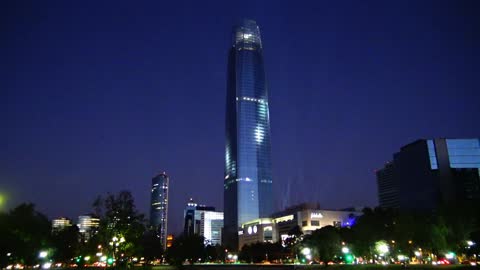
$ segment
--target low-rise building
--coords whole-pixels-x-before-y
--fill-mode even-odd
[[[297,226],[303,234],[310,234],[316,230],[326,226],[343,227],[347,227],[351,226],[355,223],[355,219],[363,213],[355,209],[335,210],[322,210],[318,204],[303,203],[286,209],[280,212],[275,213],[269,218],[256,219],[243,224],[239,231],[239,250],[245,245],[260,242],[276,242],[285,240]]]

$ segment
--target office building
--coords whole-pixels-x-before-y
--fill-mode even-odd
[[[225,211],[224,244],[230,248],[236,248],[238,244],[238,229],[240,225],[250,220],[270,216],[273,211],[271,157],[270,127],[268,93],[265,76],[263,54],[263,48],[259,28],[254,20],[244,20],[241,24],[235,27],[233,32],[232,45],[229,52],[227,78],[226,125],[225,169],[224,188],[224,207]]]
[[[72,226],[72,224],[71,220],[63,217],[61,217],[52,220],[52,232],[58,232],[63,230],[71,226]]]
[[[79,232],[81,236],[82,240],[86,242],[97,233],[100,225],[100,219],[91,215],[84,215],[78,217],[78,221],[77,225],[79,229]]]
[[[349,227],[354,225],[356,218],[363,213],[354,209],[338,210],[328,210],[320,209],[320,205],[313,203],[304,203],[287,208],[282,211],[274,213],[270,218],[262,218],[253,220],[242,224],[241,228],[238,232],[239,236],[239,249],[248,244],[252,244],[258,242],[277,242],[284,241],[297,226],[303,234],[310,234],[316,230],[326,226],[343,227]]]
[[[199,205],[192,200],[194,199],[190,199],[184,212],[184,235],[190,235],[197,234],[205,237],[205,244],[216,245],[221,245],[222,234],[223,220],[224,217],[222,212],[215,211],[214,207],[202,205]]]
[[[164,171],[152,179],[151,199],[150,214],[150,224],[155,231],[157,232],[162,245],[163,249],[166,249],[167,237],[168,210],[168,194],[169,178]]]
[[[462,139],[441,139],[418,140],[401,148],[399,152],[393,155],[393,160],[385,165],[383,169],[377,171],[377,179],[379,203],[381,207],[386,207],[415,210],[433,210],[442,205],[454,205],[460,203],[465,203],[472,200],[480,199],[480,138]]]

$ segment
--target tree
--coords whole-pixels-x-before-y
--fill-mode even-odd
[[[7,214],[0,214],[0,251],[1,253],[0,258],[2,264],[12,261],[30,265],[34,264],[37,260],[38,256],[38,251],[48,247],[51,228],[51,224],[45,215],[35,210],[34,204],[26,203],[18,206],[12,210]],[[4,257],[8,253],[10,254],[8,258]]]
[[[53,258],[57,261],[61,261],[65,262],[69,260],[78,255],[79,250],[80,246],[79,239],[79,231],[77,226],[70,226],[58,232],[54,232],[51,237],[54,250]]]
[[[240,250],[239,258],[241,261],[257,263],[264,261],[270,261],[282,259],[283,255],[283,248],[280,243],[259,242],[248,245],[243,246],[241,252]]]
[[[179,266],[183,264],[183,262],[187,261],[191,264],[193,264],[200,261],[204,261],[205,255],[204,237],[199,235],[190,235],[188,236],[184,235],[175,238],[171,248],[167,249],[166,256],[167,261],[169,264]]]
[[[341,237],[336,227],[330,226],[326,226],[314,231],[311,235],[305,236],[302,245],[304,245],[311,248],[313,252],[313,257],[319,259],[320,261],[327,262],[333,260],[336,254],[339,254],[341,250]]]
[[[100,225],[99,232],[93,237],[92,241],[105,247],[110,254],[118,258],[117,263],[122,264],[128,257],[139,256],[143,253],[142,248],[142,244],[146,227],[145,224],[146,222],[143,214],[140,214],[136,208],[132,194],[128,191],[121,191],[117,194],[108,194],[104,197],[99,196],[93,203],[94,213],[100,217]]]

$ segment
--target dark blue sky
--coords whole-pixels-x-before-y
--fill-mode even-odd
[[[478,1],[211,1],[80,1],[6,1],[0,5],[0,92],[0,192],[8,194],[8,208],[28,200],[51,217],[68,216],[73,218],[88,211],[95,196],[109,191],[132,190],[140,211],[147,212],[151,177],[164,170],[171,176],[169,225],[172,231],[180,232],[184,205],[189,197],[222,209],[223,197],[225,89],[227,56],[232,25],[243,16],[257,20],[262,32],[266,72],[270,93],[274,186],[277,208],[300,201],[319,201],[324,208],[377,205],[375,172],[402,146],[418,138],[441,137],[479,137],[480,94],[480,25]]]

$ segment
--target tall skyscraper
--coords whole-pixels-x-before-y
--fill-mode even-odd
[[[224,243],[231,248],[238,248],[238,228],[243,223],[261,217],[268,217],[273,211],[270,131],[269,108],[267,88],[264,69],[263,50],[259,28],[254,20],[244,20],[241,24],[235,27],[233,31],[232,46],[229,52],[227,78],[226,123],[226,142],[224,192]]]
[[[169,177],[163,172],[152,179],[151,201],[150,214],[150,223],[152,227],[156,230],[158,234],[163,248],[166,249],[167,235],[168,209],[168,195]]]
[[[401,148],[399,152],[394,154],[392,162],[387,163],[383,169],[377,171],[378,196],[381,207],[388,207],[405,209],[428,210],[434,209],[442,205],[452,205],[480,199],[480,139],[475,137],[470,139],[440,139],[418,140]]]

